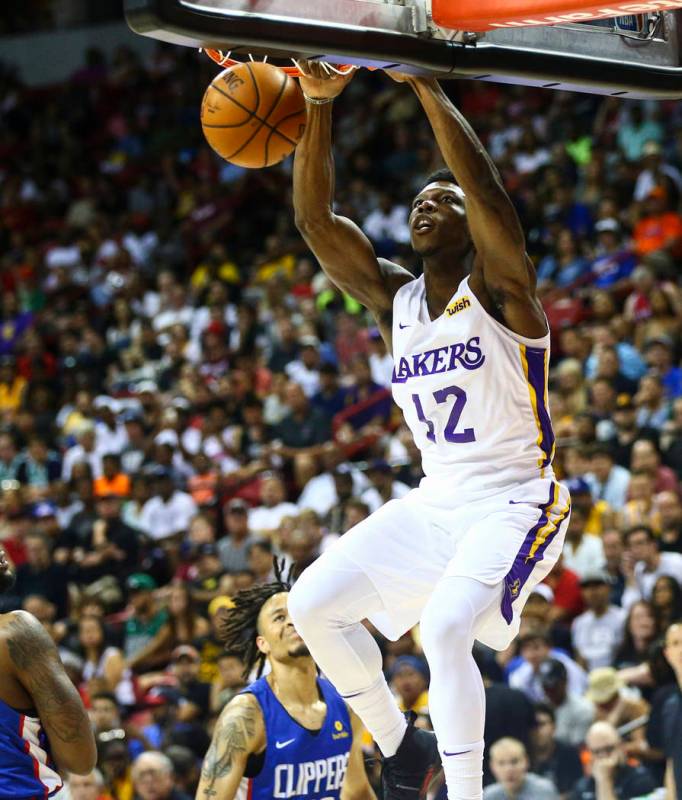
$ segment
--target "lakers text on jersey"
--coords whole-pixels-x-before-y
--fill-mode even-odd
[[[480,496],[482,492],[494,493],[537,478],[551,478],[554,441],[547,401],[547,386],[549,355],[549,334],[539,339],[528,339],[510,331],[485,311],[464,278],[443,314],[431,321],[426,306],[424,276],[400,287],[394,299],[393,345],[394,365],[392,384],[394,400],[400,407],[421,453],[425,477],[421,488],[442,493],[444,485],[455,486],[463,502],[470,496]]]

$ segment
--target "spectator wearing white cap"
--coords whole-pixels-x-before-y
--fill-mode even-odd
[[[128,439],[124,425],[116,418],[121,409],[120,403],[115,399],[106,395],[101,395],[95,398],[93,405],[96,416],[95,428],[96,436],[96,447],[99,452],[119,454],[127,444]]]
[[[103,452],[97,448],[97,443],[95,425],[90,421],[84,421],[79,426],[76,433],[77,443],[65,452],[62,464],[62,480],[70,481],[74,465],[79,462],[86,462],[90,467],[94,478],[99,477],[102,473],[102,458]]]
[[[623,736],[626,754],[641,759],[643,753],[648,749],[645,734],[645,725],[649,711],[649,704],[634,690],[627,688],[617,670],[611,666],[604,666],[591,671],[588,677],[588,687],[586,696],[595,706],[595,720],[609,722],[618,730],[639,720],[640,725]]]
[[[610,665],[618,648],[623,640],[627,611],[610,603],[611,586],[608,574],[604,570],[596,569],[586,572],[581,579],[581,586],[583,601],[587,610],[573,621],[571,631],[574,650],[580,662],[590,670]]]
[[[616,218],[606,218],[597,221],[594,228],[597,239],[595,258],[591,265],[595,288],[606,289],[611,288],[615,289],[621,282],[627,281],[636,266],[636,258],[631,249],[625,246],[621,226]]]
[[[553,645],[560,647],[569,652],[571,648],[570,636],[563,625],[553,625],[557,609],[554,604],[555,596],[551,587],[546,583],[539,583],[531,590],[524,610],[523,619],[528,622],[530,628],[537,627],[549,630]]]

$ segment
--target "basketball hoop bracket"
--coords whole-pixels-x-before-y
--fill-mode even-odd
[[[464,78],[530,85],[635,98],[682,98],[682,1],[653,2],[633,3],[601,3],[596,10],[622,12],[621,23],[610,19],[595,19],[596,0],[479,0],[471,5],[452,0],[231,0],[124,0],[125,18],[134,32],[178,45],[228,52],[242,60],[252,55],[286,59],[307,59],[402,71],[444,78]],[[470,6],[476,17],[458,17],[455,8]],[[494,12],[494,7],[512,9],[506,16]],[[679,10],[660,10],[675,5]],[[630,25],[629,19],[644,20]]]

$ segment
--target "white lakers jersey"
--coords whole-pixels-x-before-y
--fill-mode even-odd
[[[469,287],[467,278],[463,279],[441,317],[430,322],[426,303],[424,278],[422,276],[398,289],[393,304],[393,342],[394,368],[392,386],[395,402],[400,406],[422,456],[424,478],[420,488],[442,495],[444,491],[461,499],[489,494],[541,477],[551,478],[554,440],[547,400],[547,379],[549,359],[549,334],[539,339],[527,339],[508,330],[485,311]]]

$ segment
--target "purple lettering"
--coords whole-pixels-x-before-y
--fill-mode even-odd
[[[396,369],[394,367],[393,382],[398,383],[403,383],[413,376],[412,372],[410,371],[409,364],[406,358],[401,357]]]
[[[480,341],[480,337],[476,336],[471,338],[467,343],[466,347],[467,353],[464,359],[463,366],[470,370],[476,369],[482,365],[485,360],[485,357],[482,353],[480,347],[476,346]],[[475,342],[477,344],[471,344]]]
[[[435,351],[427,351],[424,353],[412,355],[412,367],[414,376],[430,374],[426,367],[426,362],[430,355]]]
[[[434,353],[434,359],[431,374],[435,374],[442,373],[446,371],[445,355],[448,349],[447,347],[441,347],[429,352]]]
[[[465,350],[465,346],[464,343],[458,342],[451,346],[450,351],[450,359],[448,369],[448,371],[456,370],[457,366],[455,362],[458,361],[464,366],[466,366],[463,361],[462,357]]]

